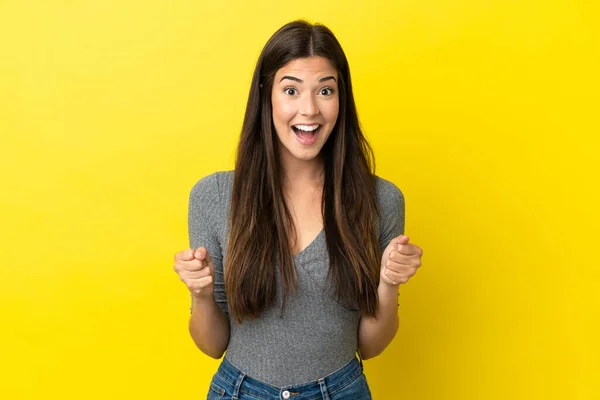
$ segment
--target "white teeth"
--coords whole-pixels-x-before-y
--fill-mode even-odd
[[[315,124],[317,125],[294,125],[294,127],[300,130],[304,131],[308,131],[308,132],[316,130],[321,125]]]

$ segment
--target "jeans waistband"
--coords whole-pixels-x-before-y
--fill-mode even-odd
[[[282,392],[286,391],[290,393],[293,400],[293,395],[302,393],[303,397],[312,395],[317,396],[325,389],[330,393],[335,392],[354,380],[363,373],[362,359],[359,354],[359,358],[354,357],[339,369],[324,377],[311,382],[295,385],[289,385],[280,387],[272,385],[249,376],[231,363],[226,356],[222,361],[216,374],[233,386],[238,388],[242,385],[253,392],[259,391],[265,395],[279,396]]]

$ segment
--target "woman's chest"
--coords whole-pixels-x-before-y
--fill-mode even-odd
[[[289,210],[292,218],[292,222],[294,229],[289,233],[290,246],[292,250],[292,254],[297,255],[310,245],[317,237],[323,228],[323,219],[321,209],[321,196],[308,193],[303,195],[297,195],[288,199],[287,204]]]

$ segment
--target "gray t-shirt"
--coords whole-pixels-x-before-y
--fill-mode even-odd
[[[355,356],[358,346],[358,328],[360,319],[358,310],[349,309],[338,302],[327,279],[329,264],[325,233],[323,229],[314,240],[294,258],[298,277],[296,294],[288,295],[285,312],[281,317],[281,285],[278,292],[276,305],[266,310],[255,320],[246,320],[240,325],[230,318],[230,338],[225,357],[235,366],[253,378],[277,386],[298,385],[324,377],[342,367]],[[189,236],[191,248],[206,247],[215,264],[214,293],[217,304],[228,316],[227,301],[224,286],[224,257],[227,253],[228,219],[233,180],[233,171],[221,171],[207,176],[196,183],[191,192],[189,207]],[[404,233],[405,207],[403,193],[392,183],[377,176],[377,198],[381,213],[380,232],[380,245],[382,252],[392,239]],[[278,280],[280,275],[276,267]]]

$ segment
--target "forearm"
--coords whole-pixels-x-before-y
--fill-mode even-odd
[[[360,352],[363,359],[367,359],[372,358],[380,354],[389,344],[393,339],[398,329],[399,323],[397,310],[398,298],[398,286],[391,286],[381,282],[378,288],[378,305],[375,317],[367,316],[363,316],[360,321],[358,339]]]
[[[206,300],[200,300],[194,297],[192,311],[189,322],[189,331],[194,342],[201,351],[212,358],[219,359],[223,356],[229,342],[230,332],[229,320],[227,315],[220,309],[213,297]]]

